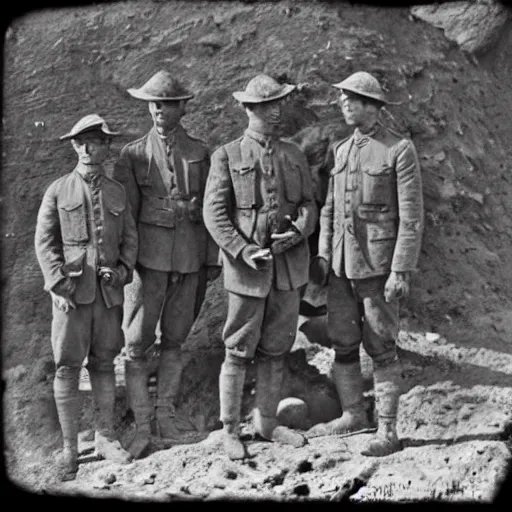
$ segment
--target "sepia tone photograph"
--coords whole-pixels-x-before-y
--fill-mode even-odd
[[[100,499],[153,503],[208,501],[371,504],[435,503],[496,504],[505,489],[512,458],[512,206],[512,7],[500,0],[395,3],[273,0],[210,1],[130,0],[41,6],[15,15],[4,29],[1,198],[2,270],[3,469],[9,490],[33,497]]]

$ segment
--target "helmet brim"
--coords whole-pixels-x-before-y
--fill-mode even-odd
[[[103,125],[103,123],[100,123],[93,125],[79,131],[71,131],[64,135],[58,138],[62,141],[72,139],[82,134],[93,131],[98,131],[102,132],[105,136],[116,136],[121,135],[121,132],[115,132],[110,130]]]
[[[297,86],[290,84],[283,84],[282,90],[278,93],[271,96],[266,97],[254,96],[243,91],[236,91],[232,93],[234,98],[241,103],[256,104],[268,102],[276,100],[283,98],[291,93]]]
[[[342,86],[343,82],[342,82],[335,84],[330,84],[334,87],[342,91],[347,91],[351,92],[360,96],[367,97],[381,102],[385,104],[389,103],[387,99],[383,96],[378,94],[364,93],[348,86],[343,85]]]
[[[157,96],[148,94],[139,89],[131,88],[126,91],[133,97],[145,101],[171,101],[190,100],[195,96],[192,94],[188,94],[177,96],[167,97],[169,96]]]

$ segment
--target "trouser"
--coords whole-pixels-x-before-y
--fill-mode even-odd
[[[79,371],[86,357],[88,361],[87,368],[93,371],[113,371],[114,367],[113,362],[123,345],[123,333],[121,328],[122,314],[122,306],[107,308],[99,288],[92,304],[77,304],[76,309],[71,309],[66,313],[53,305],[53,315],[51,331],[51,339],[57,377],[61,371],[62,367],[73,368]]]
[[[123,323],[126,341],[126,355],[128,360],[145,360],[147,350],[156,340],[157,325],[161,332],[161,350],[179,350],[186,340],[198,312],[197,298],[199,278],[199,273],[180,274],[173,272],[165,272],[148,269],[139,265],[134,272],[134,281],[126,287],[125,312]]]
[[[399,326],[398,303],[396,299],[388,303],[384,300],[384,287],[388,276],[364,279],[350,280],[343,274],[340,278],[332,272],[329,278],[327,307],[328,313],[328,319],[327,332],[329,340],[335,352],[335,360],[340,363],[349,363],[359,360],[359,348],[361,341],[366,351],[376,364],[385,365],[396,359],[396,342]]]
[[[295,339],[298,320],[299,300],[299,290],[281,291],[272,287],[267,297],[261,298],[245,296],[230,292],[228,294],[228,311],[223,333],[223,338],[226,350],[241,358],[252,359],[257,352],[272,357],[280,356],[288,352],[291,348]]]
[[[79,417],[79,376],[82,365],[87,356],[88,362],[87,367],[91,376],[91,384],[98,382],[98,376],[104,375],[101,382],[109,381],[115,392],[114,359],[122,347],[123,337],[121,328],[122,306],[106,307],[102,294],[99,289],[92,304],[78,304],[76,308],[65,313],[53,305],[53,314],[51,339],[56,371],[54,381],[54,395],[65,446],[76,452]],[[97,396],[104,390],[95,390]],[[114,397],[111,392],[109,406]]]
[[[236,426],[240,420],[243,389],[247,363],[256,355],[258,364],[256,388],[256,406],[265,416],[274,417],[279,400],[284,366],[284,355],[290,351],[295,339],[298,319],[299,291],[279,291],[272,288],[267,298],[257,298],[244,296],[233,293],[228,293],[228,312],[223,334],[226,352],[219,379],[220,391],[220,419],[226,425]],[[263,378],[269,382],[262,382]]]

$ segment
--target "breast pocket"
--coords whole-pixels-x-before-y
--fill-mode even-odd
[[[246,208],[252,208],[256,203],[256,169],[253,167],[239,167],[231,170],[231,175],[237,208],[243,209]]]
[[[362,199],[363,203],[388,203],[394,195],[393,189],[395,178],[394,170],[391,165],[383,164],[373,166],[369,165],[363,168],[363,197]]]
[[[87,225],[87,220],[85,208],[82,202],[76,203],[63,203],[59,205],[59,215],[61,226],[61,232],[63,243],[81,243],[88,240]]]

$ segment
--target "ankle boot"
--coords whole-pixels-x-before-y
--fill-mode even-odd
[[[253,421],[255,429],[259,435],[268,440],[298,447],[302,446],[306,443],[306,439],[302,434],[282,425],[278,425],[276,416],[277,408],[281,398],[281,390],[284,374],[284,357],[259,357],[257,363],[256,392],[255,400],[256,406],[253,412]]]
[[[149,447],[151,442],[151,417],[153,410],[148,388],[148,374],[146,362],[142,361],[135,361],[127,360],[125,363],[125,374],[126,388],[129,405],[134,415],[136,427],[136,433],[128,448],[128,450],[135,460],[141,458]]]
[[[95,408],[95,419],[96,423],[95,434],[95,446],[96,454],[104,459],[123,464],[127,463],[132,459],[130,453],[123,449],[119,441],[116,437],[114,423],[115,389],[115,375],[113,367],[111,371],[99,371],[89,370],[91,386]]]
[[[157,374],[157,388],[156,415],[158,434],[162,439],[174,439],[179,438],[181,434],[175,423],[176,404],[179,393],[179,390],[183,368],[182,359],[180,350],[164,350],[160,353]]]
[[[374,370],[374,379],[376,406],[378,415],[378,429],[375,435],[361,452],[363,455],[379,457],[388,455],[396,452],[402,449],[402,445],[397,435],[396,428],[399,399],[401,388],[401,379],[400,366],[397,360],[383,367],[376,366]]]
[[[223,444],[226,455],[232,460],[244,459],[247,455],[245,447],[240,439],[240,417],[246,371],[245,361],[227,354],[225,360],[222,365],[219,380],[220,418],[223,424]]]
[[[54,389],[54,397],[63,438],[63,449],[57,458],[57,464],[59,472],[59,476],[62,481],[75,480],[78,469],[78,434],[80,409],[79,396],[79,368],[61,367],[56,372],[53,385]]]
[[[365,429],[370,428],[368,417],[364,404],[364,384],[359,361],[349,363],[343,363],[335,362],[333,368],[333,377],[336,387],[342,408],[342,416],[327,423],[321,423],[314,426],[308,431],[307,436],[312,437],[331,435],[339,435]]]

